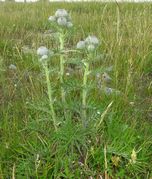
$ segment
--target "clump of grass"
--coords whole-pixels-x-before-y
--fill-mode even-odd
[[[1,60],[0,67],[0,103],[1,107],[0,118],[0,138],[1,142],[0,151],[0,178],[30,178],[99,178],[103,177],[108,178],[150,178],[152,169],[151,164],[152,153],[151,102],[151,80],[150,75],[151,71],[150,67],[151,61],[151,35],[150,31],[151,23],[151,7],[147,4],[129,4],[79,3],[75,4],[69,3],[52,3],[51,5],[38,3],[32,5],[28,4],[3,3],[0,7],[1,30],[0,35]],[[48,16],[54,12],[60,6],[61,9],[67,9],[71,11],[72,21],[75,25],[70,24],[70,29],[66,26],[70,18],[66,21],[67,15],[65,11],[59,11],[65,18],[55,17],[48,18],[54,23],[46,22]],[[89,47],[82,39],[86,38],[90,34],[95,34],[101,42],[97,48]],[[34,51],[43,44],[53,51],[46,50],[47,54],[41,54],[40,61]],[[43,32],[52,29],[50,34],[45,35],[45,39]],[[26,45],[30,46],[30,51],[24,51]],[[27,13],[31,12],[30,18],[26,21]],[[53,40],[55,35],[57,41]],[[11,17],[9,12],[13,12]],[[41,17],[38,21],[37,16]]]

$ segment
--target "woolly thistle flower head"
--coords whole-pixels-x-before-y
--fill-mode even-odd
[[[46,47],[42,46],[37,49],[37,54],[40,58],[39,57],[39,62],[43,63],[47,61],[49,57],[53,56],[54,54],[54,52],[50,50],[49,51]]]
[[[37,51],[37,55],[41,57],[45,55],[48,55],[49,54],[49,50],[44,46],[42,46],[38,48]]]
[[[60,17],[68,17],[69,16],[68,12],[64,9],[58,9],[55,13],[55,17],[59,18]]]
[[[57,20],[57,24],[60,26],[66,26],[67,24],[67,19],[64,17],[59,17]]]
[[[89,36],[83,41],[79,41],[77,44],[77,49],[86,49],[89,51],[87,52],[91,52],[95,51],[96,47],[99,45],[99,41],[96,36]]]
[[[92,52],[96,49],[99,44],[99,41],[97,37],[92,35],[93,36],[89,36],[85,39],[86,47],[87,45],[87,50],[90,52]]]
[[[60,26],[69,28],[73,27],[73,25],[71,21],[71,18],[68,13],[65,9],[58,9],[55,13],[55,15],[54,16],[50,16],[48,20],[53,23],[55,23]]]
[[[99,45],[99,41],[97,37],[92,35],[93,36],[88,36],[85,40],[86,44],[91,45],[98,46]]]

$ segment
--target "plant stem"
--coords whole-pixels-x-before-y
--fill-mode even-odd
[[[57,130],[56,119],[56,115],[54,109],[52,95],[52,89],[49,77],[49,71],[47,63],[43,65],[45,72],[46,79],[47,85],[47,89],[49,100],[49,104],[51,111],[52,118],[53,120],[53,124],[56,132]]]
[[[64,81],[63,76],[64,78],[64,56],[61,54],[60,55],[60,77],[61,89],[61,93],[62,103],[65,103],[65,93],[63,85]],[[62,52],[64,48],[64,36],[63,32],[61,33],[60,34],[59,39],[60,45],[60,49],[61,53],[62,53]]]
[[[86,121],[87,113],[86,115],[87,100],[87,83],[89,71],[89,62],[84,62],[85,68],[84,69],[83,84],[82,99],[82,106],[83,110],[82,108],[83,112],[82,110],[83,120],[83,125],[86,126]]]

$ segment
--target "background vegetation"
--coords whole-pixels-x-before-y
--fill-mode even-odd
[[[15,178],[19,179],[28,178],[91,178],[97,178],[148,179],[151,177],[152,165],[152,80],[152,4],[102,3],[37,3],[31,4],[9,3],[0,3],[0,143],[0,178],[4,179],[9,178]],[[103,95],[98,87],[90,92],[88,98],[88,119],[90,122],[86,129],[81,124],[81,119],[79,114],[81,107],[81,102],[78,94],[73,94],[72,89],[69,93],[67,113],[66,120],[63,116],[63,107],[60,102],[59,90],[55,90],[56,110],[60,122],[60,129],[56,132],[54,131],[50,117],[47,101],[46,86],[45,82],[35,51],[39,46],[44,45],[50,48],[55,48],[56,44],[51,37],[46,37],[50,27],[47,21],[48,17],[53,14],[58,8],[66,8],[71,14],[74,25],[74,32],[67,41],[67,48],[74,47],[79,40],[84,38],[90,34],[96,35],[101,41],[101,45],[99,50],[105,57],[92,67],[101,66],[106,67],[113,66],[113,70],[109,73],[113,80],[110,86],[121,91],[121,95]],[[78,88],[81,81],[81,75],[70,74],[67,81],[68,85],[75,91],[72,87]],[[58,89],[58,80],[55,75],[51,79],[55,85],[55,89]],[[9,69],[9,64],[15,64],[17,68],[16,70]],[[102,119],[103,121],[97,128],[94,124]],[[58,60],[54,60],[51,65],[58,66]],[[112,101],[113,103],[109,109],[106,108]]]

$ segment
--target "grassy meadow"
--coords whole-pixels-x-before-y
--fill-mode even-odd
[[[53,178],[58,179],[62,178],[71,179],[152,179],[152,12],[152,4],[112,3],[35,3],[31,4],[13,3],[8,2],[6,3],[0,3],[0,179],[49,179]],[[48,21],[48,17],[54,14],[56,10],[62,8],[68,10],[72,18],[73,27],[65,41],[65,49],[70,52],[65,54],[65,65],[62,82],[59,78],[60,74],[60,57],[62,54],[53,57],[48,63],[48,72],[49,76],[46,80],[43,69],[39,61],[36,51],[42,45],[58,53],[58,41],[48,33],[54,34]],[[84,72],[86,66],[80,65],[86,54],[72,52],[68,49],[74,49],[78,41],[84,39],[90,34],[95,36],[99,39],[100,44],[97,50],[98,58],[89,62],[89,68],[90,72],[86,74],[87,78],[87,85],[83,86],[85,81]],[[110,88],[115,89],[118,93],[104,93],[97,83],[103,79],[96,78],[97,73],[102,75],[106,71],[112,80],[106,85]],[[50,107],[52,104],[49,99],[49,83],[51,83],[54,112],[56,117],[56,131],[53,124]],[[61,92],[62,88],[65,92],[65,102],[61,98]],[[86,93],[85,110],[82,105],[82,99]],[[9,67],[12,63],[15,67]],[[81,114],[85,112],[85,117]]]

